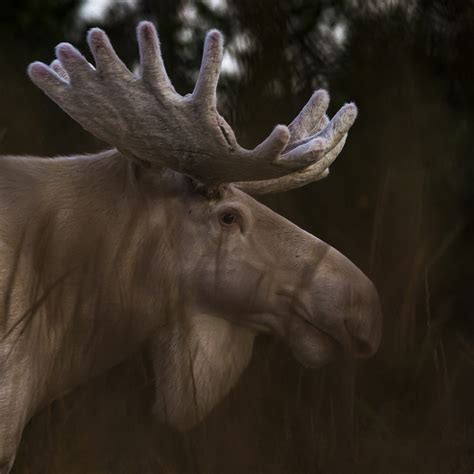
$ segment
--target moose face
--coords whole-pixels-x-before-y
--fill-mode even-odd
[[[230,185],[218,198],[209,199],[196,193],[187,204],[187,215],[181,234],[183,246],[182,251],[187,300],[196,312],[226,319],[262,332],[272,333],[287,343],[298,360],[306,366],[317,367],[327,362],[342,350],[359,357],[368,357],[375,352],[379,344],[381,329],[381,311],[377,293],[371,282],[354,264],[332,247],[301,229],[240,190]]]

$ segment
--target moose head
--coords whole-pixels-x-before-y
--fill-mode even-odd
[[[156,412],[161,419],[180,429],[188,429],[203,418],[233,386],[250,359],[255,335],[269,332],[284,341],[302,364],[317,368],[343,353],[365,358],[377,351],[381,332],[381,312],[377,293],[372,283],[348,258],[255,200],[252,195],[286,191],[322,179],[342,149],[358,111],[353,104],[344,105],[330,121],[325,114],[330,100],[326,91],[317,91],[289,126],[278,125],[263,142],[250,151],[240,147],[230,126],[216,110],[216,90],[222,58],[222,36],[215,30],[207,34],[201,68],[193,93],[181,97],[173,88],[163,65],[157,33],[151,22],[142,22],[137,30],[140,53],[140,74],[134,75],[117,56],[103,30],[92,28],[87,39],[96,63],[94,67],[70,44],[62,43],[56,47],[57,59],[49,66],[35,61],[29,68],[30,79],[78,123],[115,149],[95,155],[49,160],[5,158],[2,166],[29,179],[18,179],[8,185],[17,195],[28,194],[27,185],[41,198],[21,198],[2,208],[3,221],[13,222],[10,239],[25,225],[48,214],[49,232],[48,279],[67,268],[79,269],[84,262],[92,262],[97,272],[70,276],[62,291],[61,322],[53,317],[47,327],[57,342],[39,355],[29,354],[26,338],[39,329],[33,324],[25,331],[22,318],[10,308],[29,308],[33,302],[17,289],[5,315],[7,330],[1,342],[10,352],[4,379],[9,388],[0,402],[0,414],[8,413],[8,422],[0,415],[0,455],[10,467],[25,422],[44,403],[94,374],[116,364],[142,344],[147,344],[156,376]],[[31,232],[21,241],[28,251],[15,273],[35,272],[36,236]],[[11,289],[12,277],[2,277],[2,289]],[[13,397],[19,380],[26,397]],[[83,284],[85,277],[97,280],[91,285]],[[72,303],[80,288],[80,305]]]

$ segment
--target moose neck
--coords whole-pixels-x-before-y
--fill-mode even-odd
[[[6,211],[2,216],[5,221],[0,232],[3,268],[13,269],[10,275],[0,275],[0,295],[5,295],[8,308],[1,317],[0,333],[5,327],[14,347],[30,347],[36,360],[31,362],[35,399],[31,401],[33,409],[96,374],[119,363],[140,348],[154,330],[161,325],[172,277],[173,257],[167,245],[165,214],[172,190],[164,189],[162,201],[159,194],[152,196],[153,204],[138,185],[133,166],[116,152],[105,152],[94,156],[51,159],[25,158],[4,158],[0,164],[4,185],[0,190],[0,202]],[[14,349],[11,358],[13,364],[17,353]]]

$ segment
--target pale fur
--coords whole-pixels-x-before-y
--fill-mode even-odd
[[[101,373],[141,349],[148,349],[154,369],[156,389],[155,413],[160,420],[180,430],[188,429],[203,419],[232,388],[250,360],[255,335],[263,330],[283,338],[303,363],[317,367],[334,357],[337,344],[366,356],[374,352],[380,337],[379,305],[373,285],[346,257],[232,186],[217,196],[202,195],[197,185],[182,175],[168,171],[148,172],[113,150],[96,155],[53,159],[2,157],[0,161],[0,298],[0,446],[1,474],[9,472],[25,425],[39,408],[95,375]],[[223,227],[219,217],[224,208],[240,214],[241,224]],[[353,346],[352,340],[362,341],[360,346]]]

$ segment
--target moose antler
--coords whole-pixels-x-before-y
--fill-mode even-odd
[[[132,159],[167,168],[189,175],[205,184],[211,185],[234,182],[243,189],[255,193],[273,192],[298,187],[327,175],[327,168],[341,151],[348,131],[357,117],[356,105],[348,104],[341,108],[330,122],[324,115],[330,101],[326,91],[317,91],[290,126],[277,125],[267,138],[252,150],[244,149],[237,143],[233,130],[216,110],[216,90],[223,55],[222,36],[217,30],[210,31],[206,37],[201,68],[193,93],[182,97],[175,91],[164,68],[157,34],[152,22],[141,22],[137,29],[140,56],[141,74],[137,78],[117,56],[106,34],[100,29],[92,29],[88,35],[88,43],[95,60],[95,67],[90,64],[78,50],[68,43],[61,43],[56,48],[57,60],[49,66],[39,62],[32,63],[29,68],[29,74],[34,83],[85,129]]]

